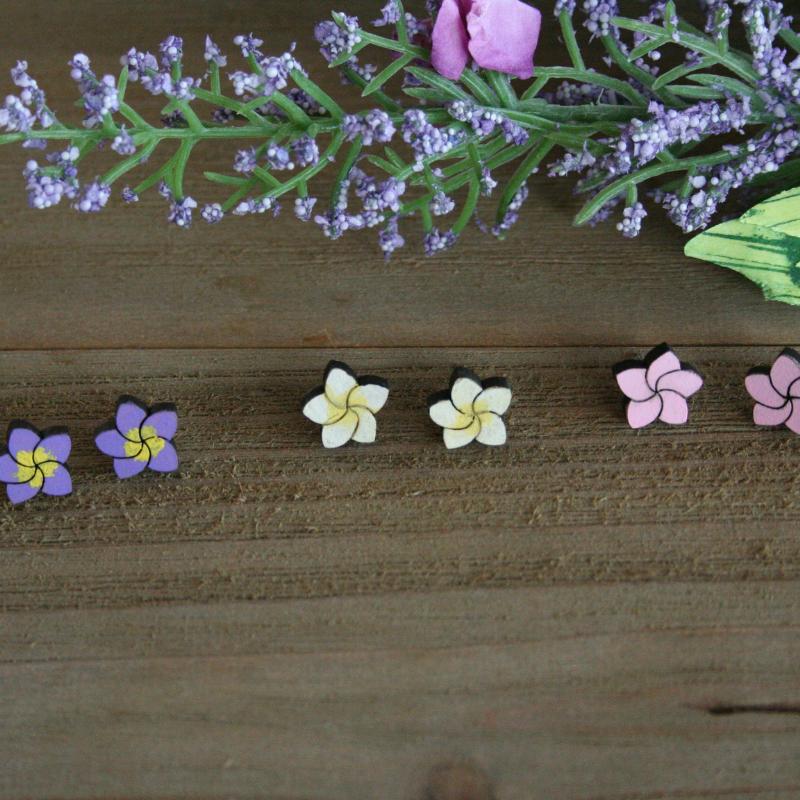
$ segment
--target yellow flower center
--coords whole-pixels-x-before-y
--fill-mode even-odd
[[[38,447],[33,451],[18,451],[15,459],[19,465],[15,477],[19,483],[28,483],[34,487],[41,487],[45,478],[53,477],[59,465],[55,459],[54,455],[42,447]]]
[[[138,461],[148,461],[152,458],[156,457],[162,450],[165,444],[165,440],[157,435],[155,428],[151,426],[144,426],[141,430],[137,428],[130,429],[126,435],[127,441],[124,445],[126,456]]]

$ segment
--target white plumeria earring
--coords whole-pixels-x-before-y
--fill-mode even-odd
[[[351,440],[362,443],[373,443],[376,437],[376,421],[374,416],[384,405],[388,397],[389,389],[387,382],[381,378],[371,375],[357,376],[349,366],[343,362],[333,360],[327,365],[324,375],[324,384],[310,392],[303,401],[303,415],[322,426],[322,443],[327,448],[338,448]]]
[[[502,418],[510,405],[512,394],[509,383],[505,378],[497,377],[481,381],[474,372],[466,368],[458,367],[452,373],[449,390],[430,395],[428,402],[431,419],[438,425],[444,428],[444,443],[448,449],[463,447],[475,440],[483,444],[496,446],[505,444],[507,436],[505,424]]]

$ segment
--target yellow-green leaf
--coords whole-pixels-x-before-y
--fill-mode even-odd
[[[723,223],[700,234],[689,241],[685,248],[686,255],[715,263],[739,272],[760,286],[766,298],[800,306],[800,187],[778,195],[755,206],[737,220]]]

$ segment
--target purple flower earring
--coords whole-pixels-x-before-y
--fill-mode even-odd
[[[113,457],[115,471],[120,480],[132,477],[147,468],[160,472],[172,472],[178,469],[178,457],[172,440],[176,432],[178,424],[177,408],[171,403],[161,403],[150,407],[132,396],[123,395],[118,399],[115,419],[99,427],[95,434],[96,445],[103,453]]]
[[[67,427],[53,427],[40,431],[26,421],[14,420],[8,426],[7,447],[0,457],[0,481],[7,483],[7,494],[11,502],[15,504],[29,500],[40,492],[54,496],[69,495],[72,490],[72,481],[66,465],[71,449],[71,441]]]

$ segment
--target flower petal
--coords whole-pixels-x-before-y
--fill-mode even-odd
[[[634,429],[638,429],[647,426],[657,419],[661,411],[663,403],[661,398],[657,393],[647,400],[641,401],[629,401],[627,408],[627,418],[630,426]]]
[[[346,409],[348,396],[357,384],[357,380],[354,372],[343,362],[330,361],[326,369],[324,379],[324,390],[330,402],[342,409]]]
[[[443,435],[445,446],[449,449],[456,449],[470,444],[480,433],[481,427],[479,419],[476,417],[470,425],[465,428],[455,429],[445,428]]]
[[[458,410],[449,399],[442,399],[430,406],[429,411],[430,417],[436,424],[446,428],[461,429],[468,427],[473,421],[475,415],[469,414],[464,414]]]
[[[800,403],[790,403],[793,407],[791,413],[785,423],[787,427],[795,433],[800,434]]]
[[[664,390],[675,392],[685,398],[689,397],[696,393],[703,385],[703,379],[696,371],[686,368],[667,373],[660,378],[656,385],[656,389],[659,393]]]
[[[381,379],[370,376],[363,376],[359,378],[359,384],[350,394],[348,398],[348,407],[361,406],[365,407],[374,413],[379,412],[387,401],[389,393],[389,389],[388,384]]]
[[[445,77],[455,80],[459,78],[469,59],[468,40],[467,32],[459,3],[455,0],[443,0],[432,32],[432,43],[431,62],[435,70]]]
[[[483,384],[475,373],[465,368],[457,368],[453,373],[451,380],[450,396],[454,406],[464,413],[472,413],[472,403],[478,395],[483,389]]]
[[[55,469],[52,475],[44,478],[42,490],[45,494],[53,496],[63,496],[72,493],[72,483],[70,474],[68,470],[63,464],[59,464]]]
[[[793,404],[790,400],[780,407],[775,408],[758,403],[754,406],[753,414],[754,424],[762,426],[774,426],[783,424],[788,420],[793,410]]]
[[[118,478],[125,479],[135,476],[144,470],[148,466],[148,461],[134,458],[115,458],[113,463],[115,472]]]
[[[347,443],[352,437],[358,425],[359,418],[355,411],[349,410],[336,422],[322,427],[322,443],[327,448],[337,448]]]
[[[655,390],[658,382],[661,377],[667,373],[681,369],[681,364],[677,356],[665,343],[653,349],[644,360],[647,365],[646,380],[649,386]]]
[[[40,491],[41,486],[33,486],[29,483],[23,483],[19,484],[7,484],[7,494],[11,502],[15,504],[27,501],[36,495]]]
[[[789,392],[789,388],[800,376],[800,364],[796,358],[797,354],[789,348],[783,350],[774,363],[770,371],[770,377],[773,385],[778,393],[787,396]]]
[[[688,405],[685,398],[677,392],[670,390],[665,390],[658,393],[662,400],[662,409],[659,415],[659,419],[668,424],[676,425],[685,424],[688,420]]]
[[[59,428],[57,429],[49,429],[42,432],[42,438],[36,449],[40,448],[48,452],[53,460],[63,464],[68,460],[71,450],[71,438],[66,428]]]
[[[533,76],[533,55],[537,45],[541,26],[541,13],[535,8],[519,0],[474,0],[471,11],[467,14],[468,50],[479,66],[509,74],[525,79]]]
[[[353,441],[364,443],[373,443],[376,438],[376,421],[374,415],[368,408],[362,407],[356,407],[352,409],[358,418],[358,423],[355,431],[352,436]]]
[[[16,483],[20,482],[17,476],[17,472],[19,469],[19,465],[8,452],[0,456],[0,481],[4,483]]]
[[[484,382],[484,389],[475,399],[473,403],[473,411],[477,414],[482,414],[486,412],[493,412],[494,414],[501,415],[507,411],[512,399],[512,392],[507,380],[500,378],[495,379],[490,379]]]
[[[639,362],[621,362],[624,364],[637,364],[634,366],[629,366],[617,371],[615,368],[615,377],[620,388],[625,395],[632,400],[639,401],[643,401],[652,397],[655,391],[648,385],[646,378],[646,367]]]
[[[323,387],[316,390],[317,394],[313,394],[307,399],[303,408],[303,413],[306,417],[319,424],[326,425],[334,423],[342,418],[346,412],[346,410],[332,404],[325,393]]]
[[[129,442],[115,427],[104,426],[96,432],[95,439],[96,446],[104,454],[118,458],[126,458],[125,444]]]
[[[507,436],[506,429],[503,419],[497,414],[490,412],[480,413],[478,417],[481,426],[480,431],[477,436],[477,441],[485,445],[499,446],[505,444]]]
[[[178,418],[177,409],[172,403],[164,403],[151,407],[150,413],[142,423],[142,427],[149,426],[154,428],[158,436],[164,439],[169,440],[173,439],[177,430],[178,424]]]
[[[31,425],[26,422],[19,420],[14,420],[9,424],[8,443],[8,452],[15,458],[20,451],[32,452],[38,444],[41,438],[39,431]]]
[[[148,465],[150,469],[159,472],[171,472],[178,469],[178,458],[176,450],[173,444],[169,440],[164,440],[162,448],[157,455],[151,456]]]
[[[750,395],[760,404],[776,409],[782,408],[786,403],[786,397],[778,393],[773,385],[768,372],[759,369],[750,371],[745,379],[745,385]]]
[[[127,395],[120,397],[118,402],[115,420],[117,428],[123,436],[128,436],[130,430],[138,430],[146,417],[148,412],[147,406],[136,398]]]

